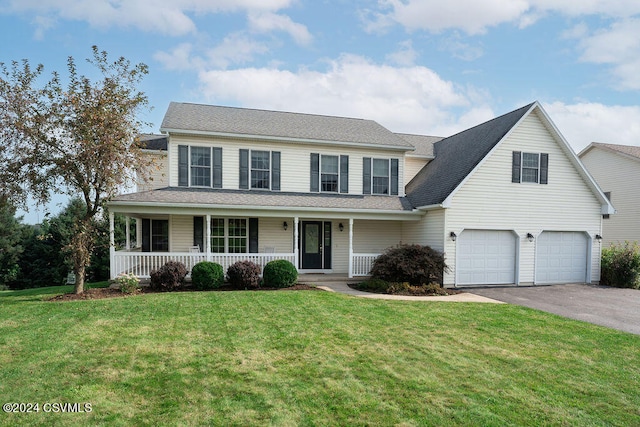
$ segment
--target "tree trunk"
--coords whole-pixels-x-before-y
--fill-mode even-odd
[[[72,237],[70,247],[71,257],[73,261],[76,281],[74,290],[76,294],[80,294],[84,292],[84,283],[86,267],[90,262],[92,247],[91,231],[90,223],[82,221],[77,224],[76,234]]]
[[[84,289],[85,265],[81,265],[80,267],[76,267],[75,278],[76,278],[75,282],[74,293],[77,294],[82,294],[84,291]]]

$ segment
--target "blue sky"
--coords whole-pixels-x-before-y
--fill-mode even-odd
[[[0,62],[24,59],[44,64],[47,71],[65,71],[66,58],[71,55],[80,63],[91,54],[91,45],[107,50],[114,59],[119,56],[148,64],[150,71],[142,86],[153,109],[144,119],[152,124],[146,131],[157,132],[169,101],[191,102],[336,115],[374,119],[392,131],[447,136],[538,99],[577,153],[592,141],[640,146],[640,3],[636,0],[446,0],[315,0],[0,0],[0,25],[3,30]],[[42,212],[25,214],[25,223],[41,220]]]

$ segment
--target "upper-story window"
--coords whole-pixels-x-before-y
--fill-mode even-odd
[[[348,178],[349,172],[349,157],[345,155],[327,155],[315,153],[311,153],[310,158],[310,192],[317,192],[342,193],[349,193],[349,182]]]
[[[281,153],[276,151],[252,150],[244,149],[240,149],[239,154],[240,159],[239,163],[239,189],[280,190],[280,165]]]
[[[531,183],[548,184],[548,154],[544,153],[531,153],[515,151],[512,154],[512,182],[517,183]]]
[[[185,186],[222,188],[222,148],[218,147],[194,146],[180,145],[178,148],[178,186]]]
[[[365,157],[363,160],[363,194],[392,195],[398,195],[399,185],[399,159],[389,159],[371,158]]]

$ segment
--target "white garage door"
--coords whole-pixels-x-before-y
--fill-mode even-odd
[[[587,237],[584,233],[578,232],[555,232],[545,231],[539,235],[537,239],[536,256],[536,283],[583,283],[586,281],[588,248]]]
[[[504,284],[515,284],[516,251],[516,237],[511,231],[486,230],[463,230],[458,239],[457,246],[456,285]]]

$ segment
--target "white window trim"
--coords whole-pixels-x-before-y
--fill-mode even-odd
[[[325,193],[336,194],[340,193],[340,180],[342,169],[341,171],[341,166],[340,155],[330,154],[325,154],[319,153],[320,158],[319,163],[318,183],[319,193]],[[336,191],[327,191],[322,189],[322,174],[323,176],[322,167],[322,158],[326,156],[327,157],[333,157],[337,158],[338,169],[337,176],[337,180]]]
[[[249,165],[248,178],[249,189],[256,191],[271,191],[272,183],[272,170],[273,166],[272,161],[272,150],[267,150],[249,149],[248,160]],[[252,184],[252,172],[254,169],[252,166],[252,152],[264,152],[268,153],[269,168],[268,169],[268,188],[254,188]],[[255,169],[260,171],[264,171],[264,169]]]
[[[525,184],[540,184],[541,164],[541,153],[527,152],[521,151],[520,168],[520,183]],[[524,155],[526,154],[533,155],[537,155],[538,161],[536,181],[525,181],[524,178],[524,172],[523,174],[525,168],[524,164]],[[529,169],[533,170],[535,168],[529,167],[525,169]]]
[[[243,238],[236,236],[229,236],[229,219],[239,219],[245,221],[245,225],[246,235],[244,236],[245,242],[245,252],[233,252],[236,253],[249,253],[249,217],[211,217],[210,228],[212,225],[214,219],[222,219],[224,222],[224,236],[215,236],[210,231],[210,239],[223,237],[224,241],[224,253],[226,254],[230,253],[229,250],[229,238]],[[210,240],[209,244],[212,249],[213,246]]]
[[[189,187],[194,188],[213,188],[213,147],[208,145],[193,145],[188,145],[188,158],[189,162],[188,167],[188,179]],[[209,177],[210,185],[208,186],[192,185],[192,177],[191,170],[193,166],[191,161],[192,159],[191,154],[192,147],[203,148],[209,148],[209,157],[210,161],[209,170]]]
[[[381,157],[371,157],[371,181],[370,185],[371,191],[371,195],[375,195],[390,196],[391,194],[391,158]],[[387,177],[388,181],[387,188],[387,193],[378,193],[374,192],[374,160],[386,160],[388,163],[388,173]],[[398,159],[398,164],[400,163]]]

